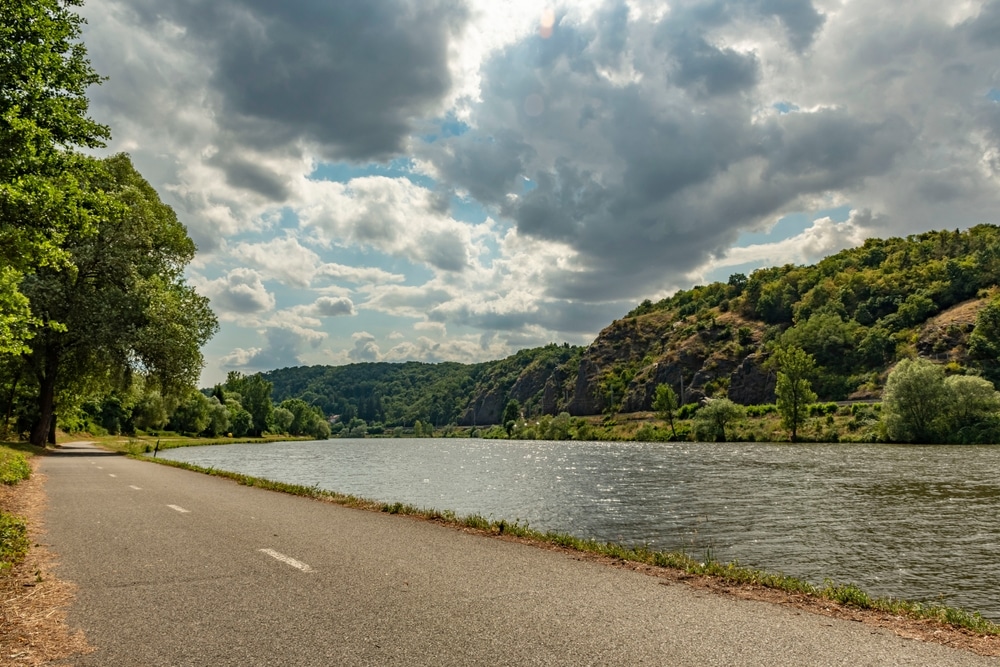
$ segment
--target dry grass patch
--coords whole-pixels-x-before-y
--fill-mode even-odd
[[[15,566],[8,572],[0,576],[0,665],[45,665],[68,659],[72,656],[92,651],[81,631],[71,632],[66,622],[66,612],[74,596],[75,586],[56,578],[53,573],[55,558],[44,543],[43,513],[45,505],[44,476],[38,472],[39,459],[35,458],[32,462],[33,473],[31,478],[14,486],[0,485],[0,508],[4,511],[27,519],[32,546],[23,562]]]

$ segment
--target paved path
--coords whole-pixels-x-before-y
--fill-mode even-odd
[[[72,663],[80,665],[260,666],[267,665],[618,665],[725,666],[998,665],[998,661],[897,637],[864,625],[816,616],[787,607],[730,599],[533,547],[467,534],[426,522],[356,510],[236,485],[231,481],[128,459],[77,443],[43,461],[48,497],[47,538],[60,561],[57,573],[81,586],[69,619],[99,650]]]

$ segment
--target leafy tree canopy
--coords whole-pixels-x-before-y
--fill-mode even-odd
[[[69,396],[84,396],[101,387],[127,386],[133,374],[145,377],[165,395],[178,395],[196,382],[202,366],[201,346],[214,334],[218,324],[206,300],[185,283],[181,271],[194,255],[195,247],[171,208],[162,203],[153,188],[135,171],[127,155],[118,155],[102,160],[91,160],[82,181],[100,205],[97,230],[70,234],[62,242],[71,264],[65,267],[43,266],[25,277],[21,285],[34,317],[30,352],[21,354],[22,367],[37,385],[38,405],[32,442],[42,444],[57,402],[69,400]]]
[[[93,162],[73,152],[74,147],[100,147],[110,135],[108,128],[89,119],[86,89],[100,80],[87,59],[85,47],[79,40],[82,20],[71,8],[81,5],[80,0],[4,0],[0,5],[0,268],[0,353],[21,353],[32,335],[27,326],[38,323],[26,312],[19,285],[21,278],[39,266],[65,266],[70,259],[62,244],[65,238],[95,229],[93,193],[80,185],[81,172],[86,172]]]

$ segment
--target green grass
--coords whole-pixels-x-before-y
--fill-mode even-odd
[[[31,477],[31,468],[28,462],[28,457],[23,453],[5,445],[0,445],[0,483],[8,485],[16,484]]]
[[[14,565],[23,560],[29,548],[30,544],[27,534],[27,525],[24,519],[0,511],[0,574],[5,573]]]
[[[239,438],[227,437],[192,437],[180,435],[148,436],[112,436],[86,437],[85,439],[117,451],[132,455],[151,454],[157,447],[161,450],[183,447],[221,445],[248,443],[260,443],[279,442],[310,439],[305,437],[270,435],[258,438],[246,437]]]
[[[475,514],[461,517],[448,510],[426,509],[398,502],[386,503],[320,489],[316,486],[306,486],[275,482],[237,473],[202,467],[183,462],[155,459],[161,464],[234,480],[239,484],[327,501],[345,506],[393,514],[407,515],[496,535],[510,535],[541,544],[549,544],[585,553],[681,571],[689,575],[711,577],[730,584],[757,586],[834,602],[857,609],[877,611],[917,619],[930,619],[952,627],[964,628],[983,635],[1000,636],[1000,625],[982,617],[980,613],[944,606],[887,598],[873,598],[854,584],[838,584],[828,581],[821,587],[794,577],[742,566],[738,562],[722,563],[708,556],[702,561],[682,552],[655,551],[644,547],[631,547],[609,542],[601,542],[552,531],[541,532],[519,522],[497,521]],[[152,461],[150,457],[137,457]]]
[[[14,565],[23,560],[29,548],[30,544],[27,534],[27,525],[24,519],[0,511],[0,574],[7,572]],[[0,484],[13,485],[30,478],[32,471],[27,459],[32,455],[30,447],[17,443],[1,443],[0,448]]]

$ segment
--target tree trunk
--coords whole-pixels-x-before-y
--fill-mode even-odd
[[[54,425],[54,407],[56,376],[56,370],[59,361],[50,354],[45,361],[45,368],[39,379],[39,395],[38,399],[39,415],[38,420],[33,429],[30,438],[31,444],[40,447],[44,447],[50,435],[51,430]]]

